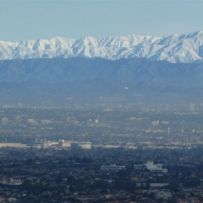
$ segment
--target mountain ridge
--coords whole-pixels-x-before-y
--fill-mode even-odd
[[[100,58],[116,60],[120,59],[139,58],[149,59],[155,61],[167,61],[173,63],[186,63],[203,62],[203,30],[186,34],[176,34],[164,37],[145,36],[132,34],[132,35],[117,37],[108,37],[98,38],[87,36],[83,38],[77,39],[61,37],[56,37],[49,39],[28,40],[18,42],[6,41],[0,41],[0,60],[24,59],[57,58],[85,57],[90,58],[98,57]]]
[[[110,102],[121,102],[132,103],[141,102],[156,103],[185,102],[202,101],[203,97],[203,63],[172,63],[164,61],[153,61],[146,59],[126,59],[112,60],[97,58],[78,57],[65,59],[61,58],[47,59],[26,59],[6,60],[0,61],[0,105],[15,104],[48,104],[64,105],[77,102],[91,104],[107,104]]]

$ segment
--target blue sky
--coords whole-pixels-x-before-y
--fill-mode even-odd
[[[120,36],[134,33],[137,34],[157,35],[158,36],[167,35],[175,33],[182,33],[203,30],[203,0],[0,0],[0,40],[20,40],[44,38],[49,38],[55,36],[61,36],[77,38],[87,35],[99,37],[104,36]]]

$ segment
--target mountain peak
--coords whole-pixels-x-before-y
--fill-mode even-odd
[[[0,41],[0,60],[14,59],[41,58],[52,58],[61,57],[65,58],[82,56],[85,57],[98,57],[110,59],[133,58],[145,58],[158,61],[165,60],[174,63],[180,62],[185,63],[191,63],[203,60],[203,31],[198,31],[187,34],[181,34],[183,35],[176,34],[164,37],[145,36],[132,34],[132,35],[117,37],[109,37],[97,38],[90,36],[84,36],[83,38],[77,39],[62,37],[58,36],[50,39],[46,39],[30,40],[18,42]]]

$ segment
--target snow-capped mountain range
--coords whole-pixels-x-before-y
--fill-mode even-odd
[[[102,38],[86,37],[80,39],[76,39],[57,37],[47,40],[43,39],[22,41],[18,42],[4,41],[0,41],[0,60],[21,59],[50,58],[61,58],[82,57],[86,57],[90,58],[94,57],[98,57],[106,59],[113,59],[113,60],[125,58],[144,58],[156,61],[168,61],[174,63],[190,63],[203,61],[203,31],[202,31],[179,35],[177,34],[165,37],[143,36],[131,35],[120,37],[106,37]]]

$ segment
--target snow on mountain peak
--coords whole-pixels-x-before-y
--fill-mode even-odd
[[[19,42],[0,41],[0,60],[14,59],[45,58],[54,58],[61,57],[65,58],[74,57],[98,57],[110,59],[133,58],[131,57],[145,58],[159,61],[162,60],[174,63],[178,62],[189,63],[203,60],[203,31],[199,31],[186,34],[181,34],[183,35],[176,34],[164,37],[159,37],[135,35],[130,35],[119,37],[111,37],[95,38],[90,36],[86,36],[80,39],[74,39],[62,37],[54,37],[48,40],[44,39],[23,41]]]

